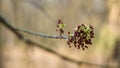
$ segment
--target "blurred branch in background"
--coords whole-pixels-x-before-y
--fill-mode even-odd
[[[19,29],[11,25],[6,19],[1,16],[0,17],[0,23],[7,27],[9,29],[14,33],[15,33],[16,36],[24,42],[29,45],[34,45],[42,49],[54,54],[55,55],[59,57],[64,60],[74,63],[80,65],[84,64],[89,65],[101,67],[112,68],[118,68],[115,66],[106,65],[98,64],[90,63],[82,61],[79,61],[65,56],[59,53],[58,53],[55,51],[42,45],[35,42],[29,39],[27,39],[20,33],[19,32],[19,31],[26,32],[29,34],[35,35],[38,36],[46,37],[51,38],[64,39],[68,38],[65,36],[60,37],[58,36],[50,36],[46,34],[38,33],[27,30]]]
[[[26,0],[26,3],[28,3],[41,11],[45,14],[47,18],[53,21],[54,19],[49,15],[45,9],[41,4],[40,2],[33,0],[35,1],[31,0]]]

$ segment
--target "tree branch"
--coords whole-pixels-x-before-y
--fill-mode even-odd
[[[27,39],[25,39],[25,37],[20,33],[19,32],[19,31],[28,33],[29,34],[40,36],[50,38],[54,38],[65,39],[68,37],[64,36],[60,37],[58,36],[50,36],[46,34],[38,33],[27,30],[25,30],[19,29],[11,25],[6,19],[1,16],[0,17],[0,23],[7,27],[9,29],[14,33],[15,33],[16,36],[24,42],[29,45],[34,45],[38,47],[51,53],[59,57],[64,60],[77,64],[81,65],[82,64],[91,65],[101,67],[114,68],[116,68],[116,66],[105,65],[90,63],[82,61],[79,61],[65,56],[59,53],[58,53],[55,51],[51,49],[41,45],[42,44],[39,44],[31,40]]]
[[[34,7],[35,8],[41,11],[45,14],[47,18],[53,21],[54,19],[49,15],[51,14],[48,14],[44,7],[39,3],[38,2],[38,1],[31,0],[27,0],[26,3],[28,3]]]
[[[51,36],[47,34],[39,33],[28,30],[24,29],[20,29],[16,28],[17,31],[23,32],[37,36],[46,37],[46,38],[50,38],[63,39],[67,39],[67,36]]]

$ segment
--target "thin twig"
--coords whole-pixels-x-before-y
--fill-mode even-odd
[[[39,36],[49,38],[50,38],[63,39],[67,39],[67,36],[51,36],[47,34],[34,32],[29,30],[24,29],[20,29],[16,28],[17,31],[23,32],[37,36]]]
[[[23,30],[16,28],[13,26],[8,22],[7,21],[6,19],[1,16],[0,17],[0,23],[7,27],[9,29],[14,33],[15,33],[16,36],[27,44],[29,45],[31,45],[29,44],[34,45],[38,47],[51,53],[59,57],[60,57],[60,58],[73,63],[81,65],[82,64],[91,65],[101,67],[114,68],[118,68],[116,66],[104,65],[91,63],[82,61],[79,61],[65,56],[51,49],[46,47],[31,40],[27,39],[25,39],[23,35],[20,33],[19,32],[19,31],[26,32],[33,35],[41,36],[51,38],[62,38],[58,36],[50,36],[45,34],[39,33],[34,32],[26,30]],[[66,36],[61,37],[64,39],[66,39]]]

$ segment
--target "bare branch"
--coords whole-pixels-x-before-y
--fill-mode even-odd
[[[33,45],[38,47],[51,53],[59,57],[64,60],[77,64],[81,65],[82,64],[90,65],[95,66],[102,67],[113,68],[117,68],[117,66],[104,65],[91,63],[86,62],[82,61],[79,61],[65,56],[59,53],[58,53],[55,51],[42,45],[35,42],[31,40],[27,39],[25,39],[23,35],[20,33],[18,32],[20,31],[28,33],[34,35],[46,37],[51,38],[61,38],[66,39],[66,36],[61,37],[57,36],[50,36],[46,34],[38,33],[27,30],[23,30],[16,28],[13,26],[8,22],[7,21],[6,19],[1,16],[0,17],[0,23],[7,27],[9,29],[14,33],[15,33],[16,36],[24,42],[29,45]]]
[[[42,36],[43,37],[50,38],[63,39],[67,39],[67,36],[51,36],[47,34],[39,33],[28,30],[24,29],[20,29],[16,28],[17,31],[23,32],[37,36]]]

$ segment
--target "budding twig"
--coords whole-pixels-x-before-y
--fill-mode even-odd
[[[114,68],[117,68],[117,66],[113,66],[107,65],[97,64],[86,62],[73,59],[65,56],[59,53],[58,53],[55,51],[51,49],[37,43],[29,39],[25,39],[23,35],[17,31],[25,32],[29,34],[40,36],[51,38],[58,38],[65,39],[68,37],[66,36],[50,36],[46,34],[38,33],[27,30],[25,30],[19,29],[13,26],[8,22],[7,21],[6,19],[1,16],[0,17],[0,23],[7,27],[9,29],[14,33],[15,33],[16,36],[27,44],[30,45],[28,44],[33,44],[33,45],[45,50],[51,53],[52,53],[57,56],[64,60],[77,64],[81,65],[82,64],[90,65],[100,67]]]

